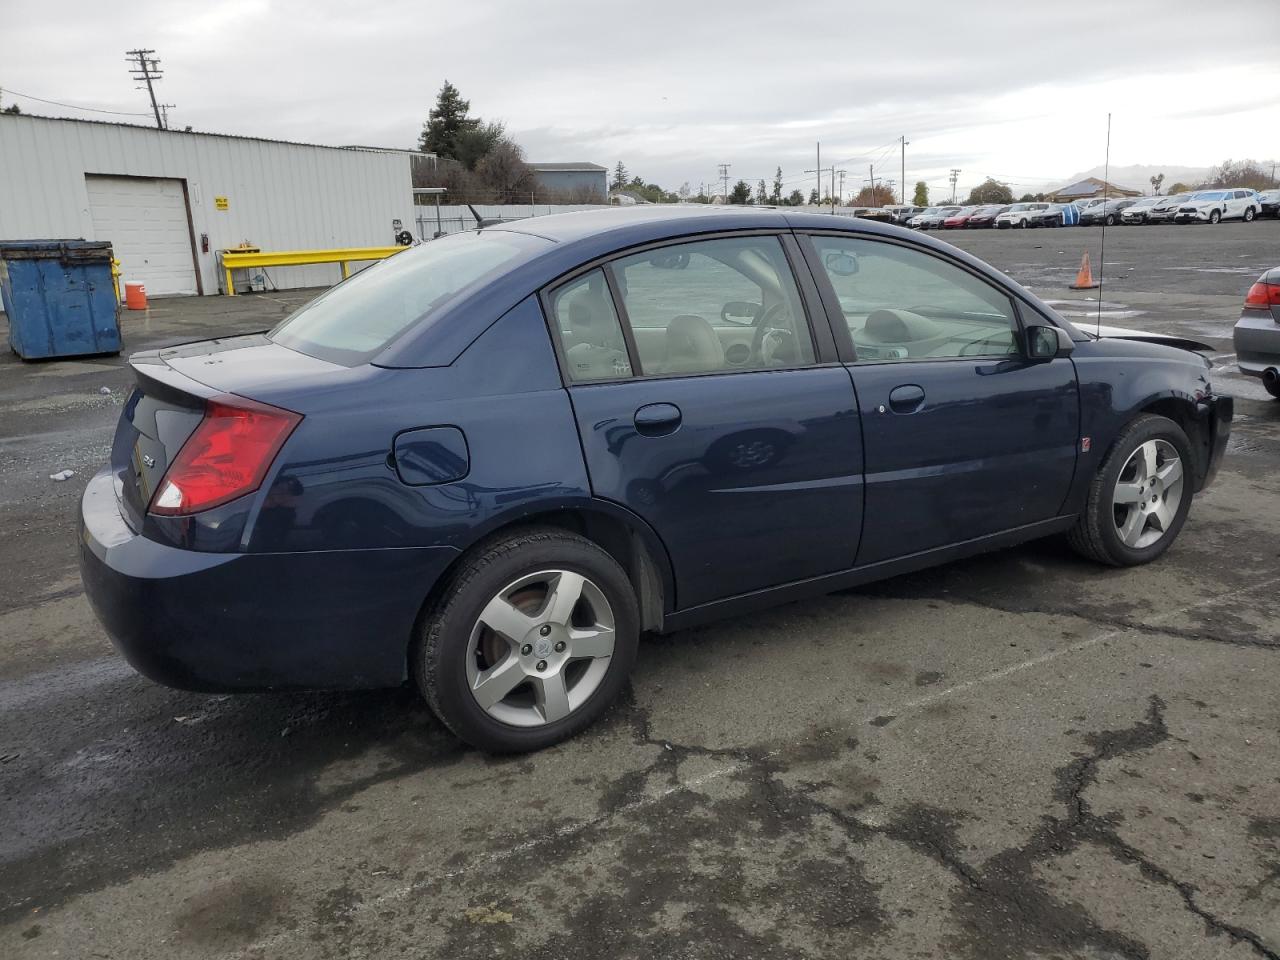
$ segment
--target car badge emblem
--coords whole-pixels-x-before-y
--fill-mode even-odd
[[[144,454],[142,458],[144,464],[149,468],[154,468],[156,464],[154,457]]]
[[[539,637],[535,642],[534,649],[538,657],[545,657],[550,654],[552,647],[551,641],[544,637]]]

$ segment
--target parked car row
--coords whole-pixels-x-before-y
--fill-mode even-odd
[[[921,230],[975,228],[1015,228],[1162,223],[1217,223],[1223,220],[1238,219],[1247,222],[1263,216],[1280,217],[1280,190],[1260,192],[1245,188],[1218,188],[1168,196],[1109,198],[1091,198],[1064,204],[1042,201],[1031,201],[1008,204],[915,206],[894,205],[881,208],[856,208],[853,216],[900,224]]]

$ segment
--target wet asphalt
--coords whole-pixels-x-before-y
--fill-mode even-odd
[[[1115,228],[1106,232],[1102,323],[1195,335],[1216,347],[1218,389],[1237,394],[1237,423],[1222,475],[1196,502],[1179,540],[1159,563],[1131,570],[1098,569],[1049,540],[645,643],[629,692],[602,723],[574,741],[529,757],[491,758],[460,746],[411,692],[217,697],[166,690],[136,676],[114,653],[88,609],[76,576],[73,513],[82,485],[103,460],[130,377],[118,359],[29,364],[0,358],[0,957],[686,957],[1209,958],[1280,957],[1280,613],[1280,405],[1231,370],[1230,330],[1250,281],[1280,260],[1280,222],[1202,227]],[[1084,325],[1098,303],[1066,288],[1086,247],[1098,269],[1100,230],[1075,228],[945,236],[1030,286]],[[307,296],[290,294],[161,301],[124,322],[129,348],[264,328]]]

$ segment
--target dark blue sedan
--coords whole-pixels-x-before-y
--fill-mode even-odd
[[[468,742],[493,751],[536,749],[575,734],[601,715],[627,682],[642,631],[664,632],[885,577],[1037,537],[1064,533],[1083,555],[1110,565],[1144,564],[1166,551],[1219,463],[1231,424],[1231,398],[1213,395],[1207,361],[1183,348],[1084,334],[1011,279],[940,241],[872,221],[765,210],[661,208],[567,214],[490,227],[413,248],[338,285],[268,332],[134,355],[136,385],[119,423],[109,465],[90,482],[81,501],[81,575],[98,616],[133,666],[158,682],[199,691],[383,687],[415,682],[443,722]]]

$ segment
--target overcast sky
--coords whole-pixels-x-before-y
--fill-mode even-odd
[[[877,175],[901,178],[898,136],[906,134],[906,179],[926,179],[939,198],[951,167],[959,167],[961,191],[990,175],[1021,189],[1055,182],[1103,163],[1107,110],[1113,113],[1111,164],[1213,165],[1225,159],[1280,160],[1280,2],[1276,0],[1157,0],[984,3],[926,0],[903,3],[814,2],[648,3],[367,0],[363,3],[291,0],[132,0],[117,4],[64,0],[55,6],[5,0],[0,96],[28,112],[112,119],[14,97],[11,92],[117,111],[147,111],[146,93],[134,90],[123,59],[126,48],[154,47],[166,73],[158,91],[173,108],[171,126],[318,143],[412,147],[441,82],[449,78],[471,102],[473,115],[503,120],[531,160],[624,162],[630,171],[670,188],[716,182],[718,162],[753,183],[781,166],[787,186],[812,187],[816,140],[822,142],[822,164],[840,163],[851,193],[875,163]]]

